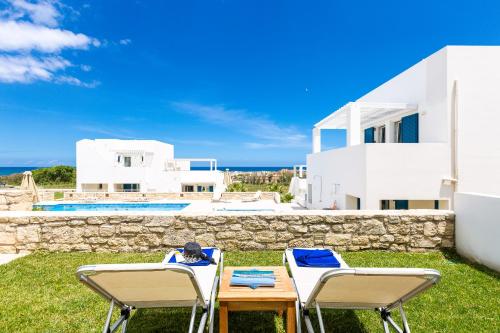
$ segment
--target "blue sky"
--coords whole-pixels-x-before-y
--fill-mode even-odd
[[[0,166],[74,164],[75,141],[84,138],[156,139],[174,144],[177,157],[211,157],[219,159],[219,165],[246,165],[279,166],[303,163],[310,148],[310,133],[313,124],[340,106],[359,97],[418,61],[446,45],[500,45],[500,1],[423,1],[208,1],[54,1],[0,0]],[[343,146],[342,135],[329,134],[324,145],[328,147]]]

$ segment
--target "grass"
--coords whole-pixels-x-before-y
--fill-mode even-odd
[[[49,253],[39,252],[0,267],[0,332],[101,332],[108,305],[105,301],[77,281],[74,274],[78,266],[85,264],[100,263],[159,262],[162,258],[162,253],[142,254],[76,253]],[[442,280],[438,285],[408,303],[405,308],[413,332],[498,332],[500,328],[500,282],[497,274],[483,267],[470,265],[453,253],[433,253],[421,254],[378,252],[343,253],[343,258],[352,266],[422,267],[438,269],[442,275]],[[127,332],[187,332],[190,309],[149,309],[135,311]],[[325,310],[323,314],[327,332],[376,332],[381,330],[379,318],[374,311],[355,311]],[[230,330],[234,332],[284,332],[284,320],[274,313],[230,313]],[[225,265],[281,265],[281,252],[225,252]],[[216,313],[216,332],[218,318]]]

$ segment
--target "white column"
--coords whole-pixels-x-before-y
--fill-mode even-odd
[[[347,112],[347,146],[357,145],[361,143],[361,124],[360,111],[359,106],[355,103],[351,103]]]
[[[108,192],[115,192],[114,189],[114,183],[108,183]]]
[[[385,129],[386,143],[393,143],[395,142],[394,133],[394,122],[389,120],[385,122]]]
[[[321,152],[321,129],[319,128],[314,127],[312,132],[313,142],[313,153],[317,153]]]
[[[217,160],[214,160],[214,170],[217,171]]]

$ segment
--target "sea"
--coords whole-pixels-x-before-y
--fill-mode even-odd
[[[247,172],[270,171],[279,171],[283,169],[291,170],[293,168],[289,166],[218,166],[218,170],[226,171],[224,170],[228,169],[229,171],[240,172]],[[0,167],[0,176],[10,175],[17,173],[21,173],[25,171],[29,171],[36,170],[42,167]],[[209,167],[199,166],[194,166],[190,168],[193,170],[209,170]]]

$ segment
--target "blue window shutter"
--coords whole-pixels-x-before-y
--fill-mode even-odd
[[[375,132],[375,128],[373,127],[372,127],[364,130],[364,142],[367,143],[373,143],[375,142],[375,138],[374,136]]]
[[[395,209],[398,210],[408,210],[409,205],[408,204],[408,200],[395,200]]]
[[[401,123],[401,143],[419,143],[419,122],[418,113],[417,113],[402,118]]]

